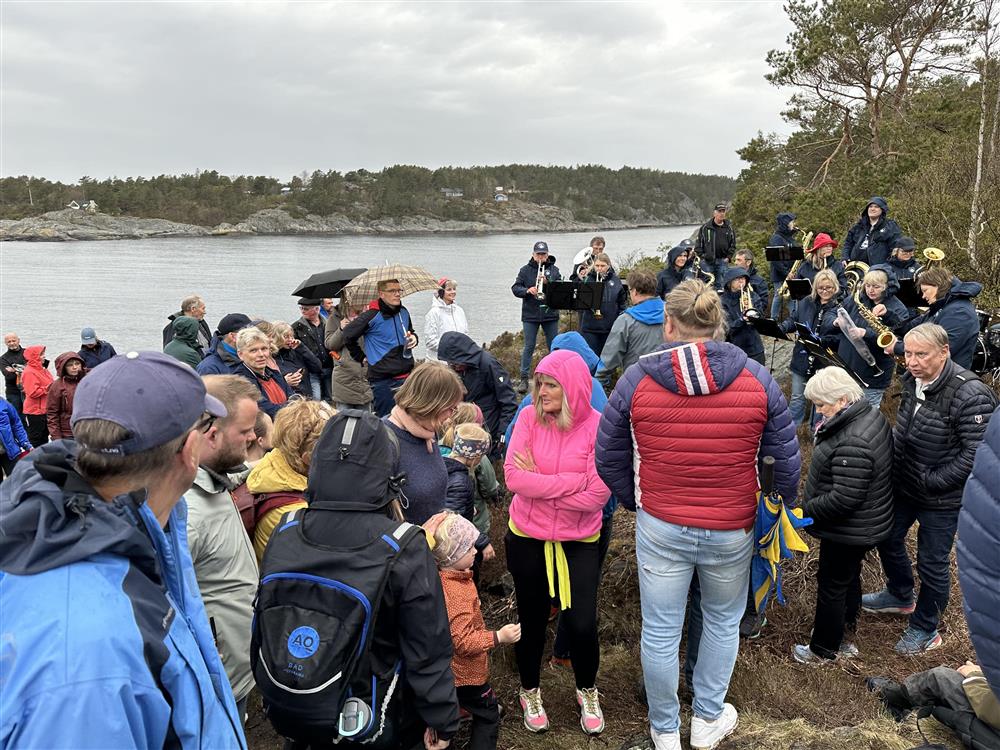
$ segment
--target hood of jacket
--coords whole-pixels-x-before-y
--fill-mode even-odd
[[[626,309],[624,313],[634,318],[637,322],[649,325],[662,325],[664,318],[664,303],[657,296],[643,301]]]
[[[24,350],[24,355],[27,366],[34,366],[45,369],[42,358],[45,347],[40,345],[36,345],[25,348]]]
[[[896,294],[900,289],[898,278],[896,274],[896,269],[886,263],[871,266],[870,271],[878,270],[886,273],[888,280],[885,296],[886,299]],[[861,298],[863,299],[867,296],[862,292]]]
[[[870,205],[874,204],[881,208],[883,213],[880,217],[880,220],[884,220],[888,217],[889,209],[888,203],[883,197],[877,196],[873,196],[865,205],[865,206],[861,213],[861,219],[864,221],[868,221],[867,210]]]
[[[736,346],[724,342],[708,341],[695,344],[680,342],[670,342],[654,354],[642,356],[636,365],[661,386],[675,393],[696,396],[719,392],[729,386],[743,370],[747,363],[747,354]],[[678,373],[690,380],[690,384],[685,382],[683,389],[677,382]]]
[[[199,344],[198,339],[199,321],[195,318],[186,316],[181,316],[175,319],[173,326],[173,338],[188,344],[193,347],[197,348]]]
[[[64,352],[57,357],[55,361],[55,368],[58,376],[74,382],[80,379],[83,374],[83,362],[77,352]],[[81,365],[81,371],[76,377],[70,378],[64,370],[71,360],[77,360]]]
[[[438,347],[438,359],[449,363],[464,365],[468,367],[478,367],[484,350],[466,334],[456,331],[447,331],[441,335]]]
[[[687,252],[690,248],[680,243],[679,245],[672,247],[668,253],[667,262],[667,266],[668,270],[676,271],[675,260],[682,254]],[[690,258],[684,267],[687,268],[690,263]]]
[[[454,310],[457,305],[456,301],[450,304],[446,303],[443,299],[435,294],[432,298],[432,308],[438,308]]]
[[[749,271],[739,266],[731,266],[727,271],[725,275],[724,282],[726,286],[726,291],[728,291],[728,285],[732,282],[739,278],[746,278],[749,283],[750,275]]]
[[[583,358],[592,375],[601,361],[599,356],[594,352],[580,333],[575,331],[571,331],[559,334],[553,339],[552,350],[565,350],[575,352]]]
[[[776,232],[783,235],[789,236],[794,234],[794,230],[789,227],[790,223],[797,218],[796,214],[789,212],[783,212],[776,215]]]
[[[284,455],[279,449],[273,449],[266,454],[251,470],[246,480],[248,490],[254,494],[281,492],[303,492],[307,485],[307,478],[296,471],[291,467]]]
[[[17,575],[32,575],[88,559],[101,554],[116,554],[139,562],[147,570],[155,570],[156,564],[149,541],[137,525],[137,506],[144,501],[144,494],[123,495],[110,502],[105,501],[73,468],[77,448],[73,441],[59,439],[33,450],[31,460],[22,460],[13,474],[0,485],[0,570]]]
[[[982,291],[983,287],[981,283],[974,281],[962,281],[957,278],[953,278],[950,289],[945,298],[946,301],[963,298],[970,299],[978,296]]]
[[[550,376],[559,383],[571,411],[575,415],[588,414],[592,409],[590,403],[593,385],[590,372],[583,358],[575,352],[564,349],[551,352],[539,362],[534,372]],[[580,422],[574,417],[574,426]]]

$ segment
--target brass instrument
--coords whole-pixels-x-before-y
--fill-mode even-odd
[[[744,318],[759,318],[761,315],[760,311],[756,310],[753,306],[752,294],[753,290],[748,281],[744,286],[740,294],[740,310]]]
[[[847,280],[847,295],[854,295],[856,290],[862,289],[862,282],[865,275],[869,270],[869,265],[861,261],[852,261],[846,264],[843,273]]]
[[[546,279],[543,264],[539,264],[539,269],[536,277],[535,288],[536,289],[535,296],[537,300],[541,303],[545,301],[544,286]]]
[[[587,247],[576,254],[573,259],[573,264],[576,268],[575,273],[577,280],[584,283],[588,280],[590,273],[594,271],[595,265],[595,254],[592,247]],[[595,319],[600,319],[603,317],[599,306],[598,308],[592,311]],[[595,279],[598,283],[603,280],[601,274],[597,273]]]
[[[924,271],[937,265],[942,263],[947,255],[941,249],[933,247],[928,247],[921,252],[926,261],[914,274],[915,279]]]
[[[693,270],[696,279],[703,279],[707,285],[714,287],[716,279],[715,275],[702,269],[700,256],[695,253],[694,258]]]
[[[785,300],[790,299],[791,293],[787,281],[787,276],[778,291],[779,296]],[[807,253],[813,237],[813,232],[805,232],[805,230],[799,229],[796,231],[804,232],[803,250]],[[789,272],[789,276],[795,277],[806,257],[795,261]]]
[[[883,323],[877,316],[862,303],[860,297],[864,285],[858,284],[853,294],[854,301],[860,315],[877,336],[876,343],[880,349],[884,349],[894,342],[897,337],[890,328]]]

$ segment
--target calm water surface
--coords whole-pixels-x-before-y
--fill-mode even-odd
[[[213,329],[224,314],[236,311],[271,320],[293,321],[300,315],[291,291],[313,272],[340,267],[366,267],[395,262],[423,267],[436,278],[446,276],[459,281],[457,302],[466,310],[473,339],[487,343],[505,330],[520,330],[520,302],[509,291],[519,268],[530,259],[533,242],[546,239],[564,276],[571,271],[571,257],[588,243],[593,232],[459,236],[227,237],[55,243],[0,242],[0,330],[20,333],[22,345],[45,344],[51,361],[61,352],[79,349],[79,328],[90,326],[119,350],[161,348],[161,331],[168,315],[178,311],[181,298],[195,292],[206,300],[208,322]],[[695,226],[601,232],[615,263],[636,252],[655,254],[660,244],[672,245],[694,233]],[[432,292],[423,292],[404,298],[418,332],[422,334],[424,313],[430,308]]]

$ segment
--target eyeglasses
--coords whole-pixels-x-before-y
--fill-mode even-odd
[[[194,426],[194,430],[204,434],[208,432],[217,420],[217,416],[206,413]]]
[[[387,289],[383,290],[383,293],[392,295],[396,295],[401,294],[401,288],[396,288],[392,289]]]
[[[818,286],[816,287],[817,291],[835,291],[836,289],[835,287],[831,286]]]

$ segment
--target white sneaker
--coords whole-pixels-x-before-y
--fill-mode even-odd
[[[697,716],[692,716],[690,743],[692,750],[713,750],[728,736],[734,731],[738,723],[738,713],[734,706],[725,702],[722,714],[715,721],[709,721]]]
[[[653,744],[654,750],[682,750],[680,735],[679,731],[668,733],[659,733],[652,729],[650,731]]]

